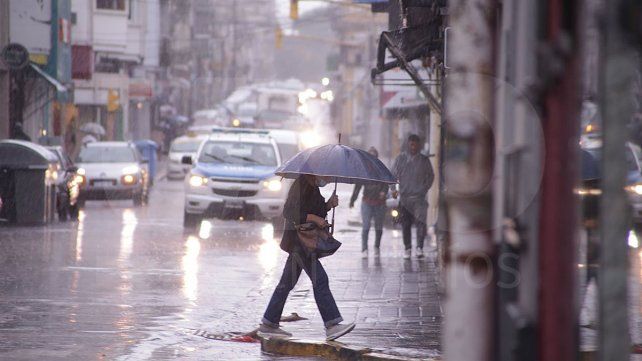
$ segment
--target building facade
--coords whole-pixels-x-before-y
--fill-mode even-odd
[[[167,67],[162,90],[164,101],[175,109],[176,113],[189,116],[199,110],[212,108],[218,104],[236,89],[245,85],[274,79],[274,52],[275,6],[273,1],[205,0],[162,0],[161,5],[162,63]]]
[[[70,9],[70,0],[39,1],[35,0],[11,0],[0,3],[0,49],[9,44],[17,44],[28,50],[29,60],[23,68],[10,70],[5,64],[0,64],[0,107],[0,138],[14,137],[18,134],[44,144],[61,144],[64,133],[64,119],[73,101],[73,89],[70,82],[70,36],[69,27],[71,14]]]
[[[89,0],[71,2],[75,20],[72,31],[73,43],[73,74],[75,89],[75,100],[78,111],[78,125],[90,122],[100,123],[106,129],[105,139],[115,139],[119,140],[150,137],[153,89],[158,65],[160,30],[158,14],[160,5],[158,1]]]

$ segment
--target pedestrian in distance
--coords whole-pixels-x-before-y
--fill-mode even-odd
[[[343,320],[330,290],[328,277],[322,265],[314,253],[307,252],[299,239],[295,226],[301,224],[311,222],[322,228],[330,226],[326,219],[328,211],[339,205],[338,197],[335,193],[326,201],[318,190],[329,182],[327,178],[313,175],[301,175],[295,181],[290,190],[284,207],[283,216],[286,221],[283,235],[280,246],[283,250],[289,253],[281,278],[273,293],[265,312],[257,334],[262,337],[288,337],[292,334],[280,328],[279,324],[285,303],[290,292],[296,284],[303,269],[310,278],[316,303],[325,325],[327,340],[333,340],[350,332],[355,327],[354,323],[340,324]]]
[[[404,259],[409,259],[411,255],[411,225],[416,224],[416,255],[418,259],[424,257],[423,248],[427,230],[427,214],[428,204],[426,196],[434,180],[434,174],[432,166],[428,157],[420,153],[421,145],[419,135],[411,134],[407,140],[407,150],[402,153],[395,159],[392,170],[399,183],[399,190],[397,191],[396,186],[391,186],[393,198],[400,197],[400,219],[402,226],[402,236],[404,244]]]
[[[351,197],[349,207],[353,208],[361,190],[363,187],[363,193],[361,206],[362,226],[362,258],[368,258],[368,241],[371,224],[374,219],[375,232],[374,255],[380,257],[380,245],[383,232],[383,226],[386,210],[386,200],[389,186],[384,183],[374,183],[364,185],[356,184]],[[378,158],[378,152],[375,147],[370,147],[368,152]]]

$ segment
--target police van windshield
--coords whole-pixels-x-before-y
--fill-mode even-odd
[[[197,162],[206,163],[218,163],[244,165],[277,166],[277,158],[272,144],[266,144],[242,142],[233,142],[209,141],[203,147]]]

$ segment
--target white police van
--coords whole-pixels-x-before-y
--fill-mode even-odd
[[[277,143],[270,135],[268,131],[233,129],[215,129],[201,145],[195,157],[183,157],[182,163],[193,165],[185,181],[184,227],[192,227],[198,225],[203,218],[212,217],[228,219],[270,219],[277,227],[282,221],[283,206],[292,181],[277,176],[273,173],[283,162]]]

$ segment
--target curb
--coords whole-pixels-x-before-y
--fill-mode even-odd
[[[322,357],[329,360],[342,361],[436,361],[439,359],[431,358],[416,358],[392,355],[385,354],[365,347],[351,346],[338,342],[333,341],[325,342],[301,339],[283,338],[261,338],[261,350],[265,352],[282,355],[295,356]]]

